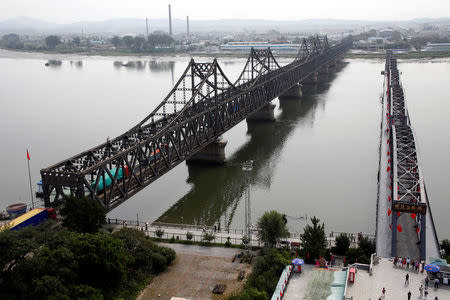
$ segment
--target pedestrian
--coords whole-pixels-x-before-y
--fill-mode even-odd
[[[218,231],[217,230],[217,226],[215,224],[214,226],[214,232]]]
[[[148,231],[148,222],[145,222],[145,231]]]
[[[428,275],[425,279],[425,286],[427,289],[429,282],[429,280]]]
[[[408,285],[409,283],[409,274],[406,274],[405,279],[405,285]]]
[[[398,259],[396,256],[394,259],[393,265],[394,263],[394,268],[397,264]]]
[[[438,299],[437,295],[434,299],[434,300],[438,300]]]
[[[410,258],[407,258],[406,262],[407,268],[408,269],[409,269],[411,261]]]
[[[386,290],[383,286],[382,293],[382,294],[381,298],[384,299],[385,297]]]
[[[409,291],[407,295],[408,296],[408,300],[412,299],[411,298],[411,291]]]
[[[419,288],[420,296],[421,297],[423,297],[424,288],[422,284]]]
[[[429,288],[425,287],[425,290],[424,293],[426,299],[428,295],[428,289]]]
[[[434,288],[437,288],[435,289],[439,288],[439,280],[440,279],[436,278],[434,280]]]

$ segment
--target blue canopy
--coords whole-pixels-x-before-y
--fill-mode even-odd
[[[293,265],[303,265],[304,263],[303,259],[296,258],[292,260],[291,263]]]
[[[430,265],[427,265],[423,268],[427,271],[432,272],[434,273],[439,271],[440,269],[441,268],[437,265],[433,264],[428,264]]]

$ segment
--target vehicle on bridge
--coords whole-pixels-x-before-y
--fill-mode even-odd
[[[101,191],[102,190],[106,187],[110,186],[112,182],[112,178],[114,178],[116,177],[117,168],[113,168],[110,172],[112,176],[112,177],[106,172],[104,176],[105,180],[103,180],[103,176],[100,176],[100,178],[98,182],[97,191]],[[117,180],[119,180],[130,175],[130,171],[128,166],[126,166],[122,168],[119,168],[117,176]],[[92,182],[91,184],[91,188],[95,189],[96,182]]]

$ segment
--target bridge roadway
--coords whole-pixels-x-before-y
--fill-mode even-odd
[[[318,73],[327,72],[329,66],[333,66],[338,58],[352,46],[351,40],[344,40],[336,45],[330,46],[326,37],[317,37],[303,40],[299,53],[291,63],[281,66],[276,60],[271,50],[252,50],[243,70],[237,80],[233,84],[225,75],[216,59],[209,63],[197,63],[192,59],[172,90],[160,104],[142,121],[124,134],[45,169],[41,170],[45,206],[57,206],[67,194],[95,199],[109,212],[183,161],[192,157],[207,146],[217,141],[220,136],[244,119],[254,116],[259,112],[270,109],[270,101],[281,95],[289,96],[296,93],[299,83],[317,82]]]
[[[439,246],[429,203],[419,161],[419,157],[416,148],[416,139],[411,125],[397,66],[397,61],[388,50],[386,58],[385,76],[383,102],[380,144],[380,162],[378,190],[376,241],[378,255],[384,257],[396,256],[401,257],[409,257],[415,260],[424,260],[428,257],[439,257]]]

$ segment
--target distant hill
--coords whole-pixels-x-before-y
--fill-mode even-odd
[[[199,20],[191,19],[190,26],[192,32],[203,32],[210,31],[233,32],[240,31],[244,32],[259,31],[259,32],[272,29],[283,32],[292,32],[342,30],[353,28],[361,28],[362,26],[381,25],[402,25],[422,23],[450,23],[450,18],[441,18],[437,19],[416,19],[408,21],[394,22],[330,19],[315,19],[301,20],[281,21],[258,19],[231,19],[209,20]],[[145,33],[145,20],[133,18],[113,19],[101,21],[79,22],[68,24],[60,24],[48,22],[28,17],[17,17],[6,21],[0,22],[0,33],[39,34],[59,33],[60,34],[80,33],[83,31],[86,33],[122,34],[127,33]],[[168,31],[168,19],[149,19],[150,32],[157,30],[162,31]],[[185,32],[186,28],[185,20],[179,19],[173,19],[173,30],[175,34]]]

